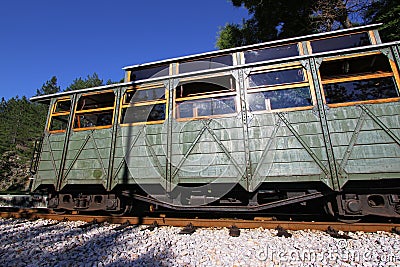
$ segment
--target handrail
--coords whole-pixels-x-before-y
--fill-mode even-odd
[[[41,137],[35,140],[35,143],[31,159],[31,163],[30,168],[29,170],[32,175],[35,175],[37,171],[39,161],[40,157],[41,150],[43,142],[44,136],[42,135]]]

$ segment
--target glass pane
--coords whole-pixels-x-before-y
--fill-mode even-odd
[[[346,35],[338,37],[333,37],[331,38],[312,41],[311,42],[312,49],[313,53],[344,49],[369,45],[371,44],[367,33],[357,33],[359,34],[354,34]]]
[[[233,95],[232,97],[227,97],[211,98],[195,100],[187,101],[182,102],[177,104],[177,116],[180,118],[186,118],[203,116],[207,116],[236,113],[235,99]]]
[[[132,81],[158,77],[167,76],[169,75],[169,66],[170,65],[167,64],[163,65],[152,67],[137,69],[131,70],[131,74],[130,79]]]
[[[235,100],[234,96],[230,96],[232,97],[220,98],[213,98],[212,101],[212,114],[215,115],[221,114],[225,114],[236,113]]]
[[[248,100],[251,111],[277,109],[297,107],[308,106],[312,106],[311,95],[309,87],[303,87],[297,88],[278,90],[253,93],[248,95]]]
[[[327,61],[322,63],[320,69],[320,73],[322,80],[341,76],[361,74],[371,74],[381,72],[391,72],[391,67],[389,61],[387,57],[381,54],[377,55],[373,55],[361,57],[344,59],[332,61]]]
[[[103,93],[88,95],[81,96],[78,102],[77,109],[78,110],[85,110],[101,108],[113,107],[114,105],[115,96],[114,92],[109,92],[107,93]]]
[[[122,124],[142,122],[152,121],[156,121],[165,120],[165,104],[158,104],[154,105],[136,106],[125,108],[124,107],[123,112],[121,122]]]
[[[231,55],[224,55],[226,56],[222,56],[207,58],[200,59],[187,62],[183,62],[179,63],[179,73],[184,73],[197,71],[202,70],[212,69],[225,67],[234,65],[233,64],[233,60]]]
[[[236,85],[234,78],[231,76],[220,76],[218,77],[213,77],[209,78],[201,79],[191,82],[184,82],[178,86],[176,90],[176,94],[177,98],[187,97],[206,94],[209,93],[215,93],[224,92],[235,91]]]
[[[62,112],[69,112],[71,107],[71,101],[69,100],[61,100],[56,103],[55,111],[54,111],[55,113]]]
[[[249,83],[250,87],[265,86],[275,85],[282,84],[290,83],[301,82],[305,80],[304,75],[304,73],[302,69],[298,68],[299,69],[293,69],[274,71],[252,74],[249,77]]]
[[[61,116],[52,116],[49,128],[49,131],[63,130],[67,130],[66,129],[68,126],[69,115],[63,115]]]
[[[83,114],[79,114],[75,115],[74,128],[83,128],[101,126],[107,126],[112,125],[112,119],[113,115],[112,111],[106,111],[102,112],[88,113]]]
[[[263,61],[275,59],[288,57],[297,56],[299,55],[298,49],[296,44],[291,44],[293,45],[287,45],[283,46],[273,47],[262,49],[249,51],[245,51],[244,54],[245,58],[245,62],[248,63]]]
[[[387,77],[383,78],[379,78],[358,81],[340,82],[341,83],[326,84],[323,86],[326,100],[328,104],[344,102],[349,102],[369,100],[398,97],[399,95],[392,77]]]
[[[143,90],[139,90],[127,92],[125,96],[125,101],[123,102],[127,104],[129,103],[133,103],[145,101],[158,100],[164,100],[165,98],[165,89],[164,87],[160,87],[158,88],[154,88]]]

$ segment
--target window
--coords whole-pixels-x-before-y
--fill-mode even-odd
[[[67,128],[70,114],[71,106],[71,101],[68,97],[68,99],[61,99],[57,100],[53,106],[51,114],[50,122],[48,128],[49,132],[64,132]]]
[[[212,57],[183,62],[179,63],[179,73],[184,73],[197,71],[211,69],[220,68],[233,65],[233,62],[232,55],[224,55],[222,56]]]
[[[231,114],[236,112],[236,104],[235,100],[236,92],[236,86],[235,81],[231,75],[225,75],[227,76],[212,77],[191,81],[184,82],[179,85],[176,90],[176,118],[192,118],[212,116],[218,115]]]
[[[355,33],[357,34],[352,34],[335,37],[330,38],[311,41],[311,45],[313,53],[323,52],[328,51],[350,48],[364,46],[372,44],[369,39],[368,33]]]
[[[159,77],[164,76],[168,76],[169,74],[169,65],[167,64],[163,64],[165,65],[161,65],[152,67],[145,67],[134,69],[131,70],[130,79],[130,81],[140,80],[145,79]]]
[[[270,60],[288,57],[298,56],[299,54],[297,44],[292,44],[290,45],[278,46],[274,47],[270,47],[256,50],[246,51],[244,53],[245,61],[246,63],[250,63]]]
[[[306,74],[302,67],[293,67],[295,68],[282,69],[278,69],[267,71],[260,71],[251,73],[248,78],[249,87],[248,92],[248,100],[250,111],[256,111],[280,109],[292,108],[307,107],[312,105],[312,100],[311,93]]]
[[[375,54],[370,55],[340,59],[328,60],[323,62],[320,68],[320,74],[322,81],[326,102],[328,104],[364,101],[399,97],[399,95],[388,58],[382,54]]]
[[[308,87],[301,87],[299,88],[287,89],[283,89],[277,90],[252,93],[248,95],[250,110],[252,111],[267,110],[280,109],[309,106],[312,105],[311,99],[310,88]]]
[[[86,95],[81,96],[78,101],[75,113],[74,126],[75,129],[84,129],[98,127],[106,128],[112,125],[113,115],[115,100],[115,96],[114,92],[107,92],[103,93],[98,93]]]
[[[165,118],[166,101],[165,94],[165,87],[162,85],[150,85],[152,86],[140,87],[128,90],[125,94],[123,98],[122,107],[122,115],[120,121],[121,124],[128,124],[148,122],[162,122]]]
[[[270,86],[282,84],[287,84],[305,81],[304,71],[300,67],[295,69],[290,69],[273,71],[258,73],[251,74],[249,77],[249,83],[250,87],[266,86]]]

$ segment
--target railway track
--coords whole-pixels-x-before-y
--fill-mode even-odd
[[[42,209],[23,209],[15,211],[0,211],[0,217],[7,218],[38,219],[81,221],[89,223],[102,223],[106,222],[115,224],[136,225],[150,225],[167,226],[184,227],[190,224],[196,227],[206,228],[213,227],[230,227],[234,226],[238,228],[247,229],[259,228],[272,229],[279,227],[289,230],[307,230],[305,229],[326,231],[329,227],[338,231],[351,232],[357,231],[370,232],[385,231],[387,232],[400,231],[400,223],[365,223],[322,222],[308,221],[276,221],[271,218],[265,217],[256,217],[252,220],[244,219],[215,219],[193,218],[180,218],[158,217],[121,217],[81,214],[66,214],[62,215],[49,213]]]

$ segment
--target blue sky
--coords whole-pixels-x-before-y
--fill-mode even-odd
[[[187,0],[70,0],[1,0],[0,5],[0,97],[7,99],[16,96],[33,96],[42,85],[53,76],[58,77],[58,83],[63,90],[76,78],[89,76],[95,72],[105,81],[109,79],[118,81],[125,75],[121,68],[125,66],[215,50],[218,29],[228,22],[239,23],[248,16],[246,9],[234,7],[228,0],[203,0],[199,1]]]

